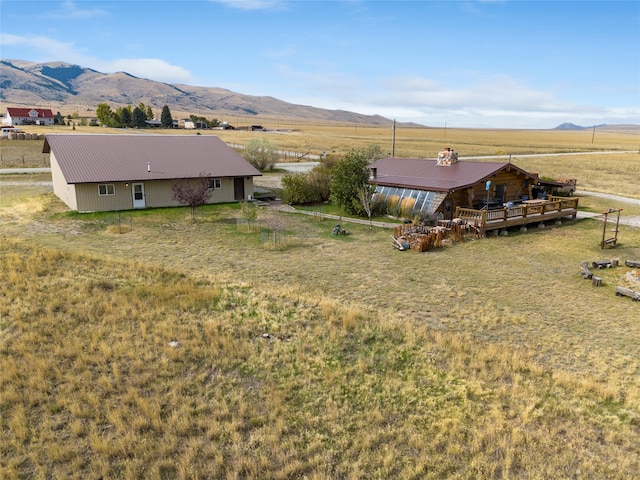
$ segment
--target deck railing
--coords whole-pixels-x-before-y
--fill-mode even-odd
[[[524,203],[498,209],[487,210],[485,209],[480,210],[468,208],[457,207],[455,216],[464,220],[484,226],[493,223],[502,223],[507,224],[510,219],[517,219],[531,218],[532,222],[543,220],[546,215],[554,216],[564,211],[573,211],[577,210],[578,202],[578,198],[551,196],[548,200],[537,202]]]

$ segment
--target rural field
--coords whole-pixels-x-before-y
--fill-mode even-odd
[[[239,205],[206,206],[192,222],[188,208],[85,214],[70,212],[52,193],[48,174],[0,176],[0,446],[1,478],[257,478],[274,479],[585,478],[630,479],[640,471],[640,303],[613,294],[616,284],[640,290],[640,271],[624,266],[624,260],[640,260],[640,229],[621,224],[616,248],[600,250],[603,225],[598,219],[573,220],[498,237],[472,238],[425,253],[395,251],[389,230],[344,222],[347,236],[332,236],[335,220],[259,207],[257,222],[247,224]],[[513,159],[517,165],[545,176],[578,177],[578,189],[639,199],[640,153],[638,132],[594,132],[589,132],[398,129],[395,156],[435,156],[444,145],[454,147],[462,156],[545,154]],[[390,130],[363,126],[292,126],[289,133],[266,134],[281,149],[340,155],[373,143],[388,147]],[[2,143],[3,165],[46,165],[40,142]],[[639,206],[580,193],[580,210],[596,212],[622,207],[624,216],[640,216]],[[620,267],[598,270],[604,286],[596,288],[580,276],[580,262],[619,258]],[[228,142],[244,143],[259,132],[215,132]],[[283,224],[277,245],[269,225]],[[576,156],[552,156],[564,152],[582,152]]]

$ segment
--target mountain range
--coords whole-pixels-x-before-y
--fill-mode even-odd
[[[294,121],[338,122],[390,126],[394,121],[378,115],[367,115],[341,110],[333,110],[289,103],[272,97],[247,95],[216,87],[203,87],[180,84],[171,84],[137,77],[125,72],[104,73],[88,68],[63,62],[38,63],[20,60],[0,59],[0,111],[4,112],[7,107],[23,107],[50,108],[55,112],[60,111],[64,116],[76,112],[81,116],[94,116],[96,108],[100,103],[106,103],[113,109],[129,105],[136,106],[141,103],[152,108],[158,117],[164,105],[168,105],[174,118],[183,118],[194,115],[221,120],[260,117],[261,121],[267,118]],[[564,123],[554,128],[558,130],[579,130],[593,127],[583,127],[570,123]],[[609,128],[640,129],[638,125],[624,126],[598,125]],[[414,123],[401,123],[406,127],[425,127]]]
[[[134,76],[125,72],[104,73],[88,68],[63,62],[36,63],[27,61],[1,59],[0,64],[0,101],[3,107],[28,107],[51,108],[54,112],[61,111],[65,115],[76,112],[83,116],[93,115],[98,104],[106,103],[113,109],[129,105],[136,106],[141,103],[151,107],[158,116],[164,105],[168,105],[174,118],[193,114],[223,120],[227,117],[268,117],[295,120],[330,122],[347,122],[377,125],[392,125],[392,120],[376,115],[366,115],[340,110],[332,110],[288,103],[272,97],[245,95],[221,88],[164,83]]]

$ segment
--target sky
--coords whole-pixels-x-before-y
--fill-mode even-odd
[[[37,62],[62,61],[108,73],[124,71],[135,76],[169,83],[224,88],[243,94],[273,97],[292,103],[330,109],[339,109],[436,127],[465,128],[553,128],[564,122],[585,126],[608,124],[640,124],[640,2],[634,0],[570,1],[477,0],[473,1],[245,0],[85,0],[63,1],[0,0],[0,58]]]

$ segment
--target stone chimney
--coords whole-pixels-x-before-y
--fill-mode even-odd
[[[458,155],[455,151],[448,147],[444,150],[438,153],[437,164],[439,166],[450,166],[458,162]]]

